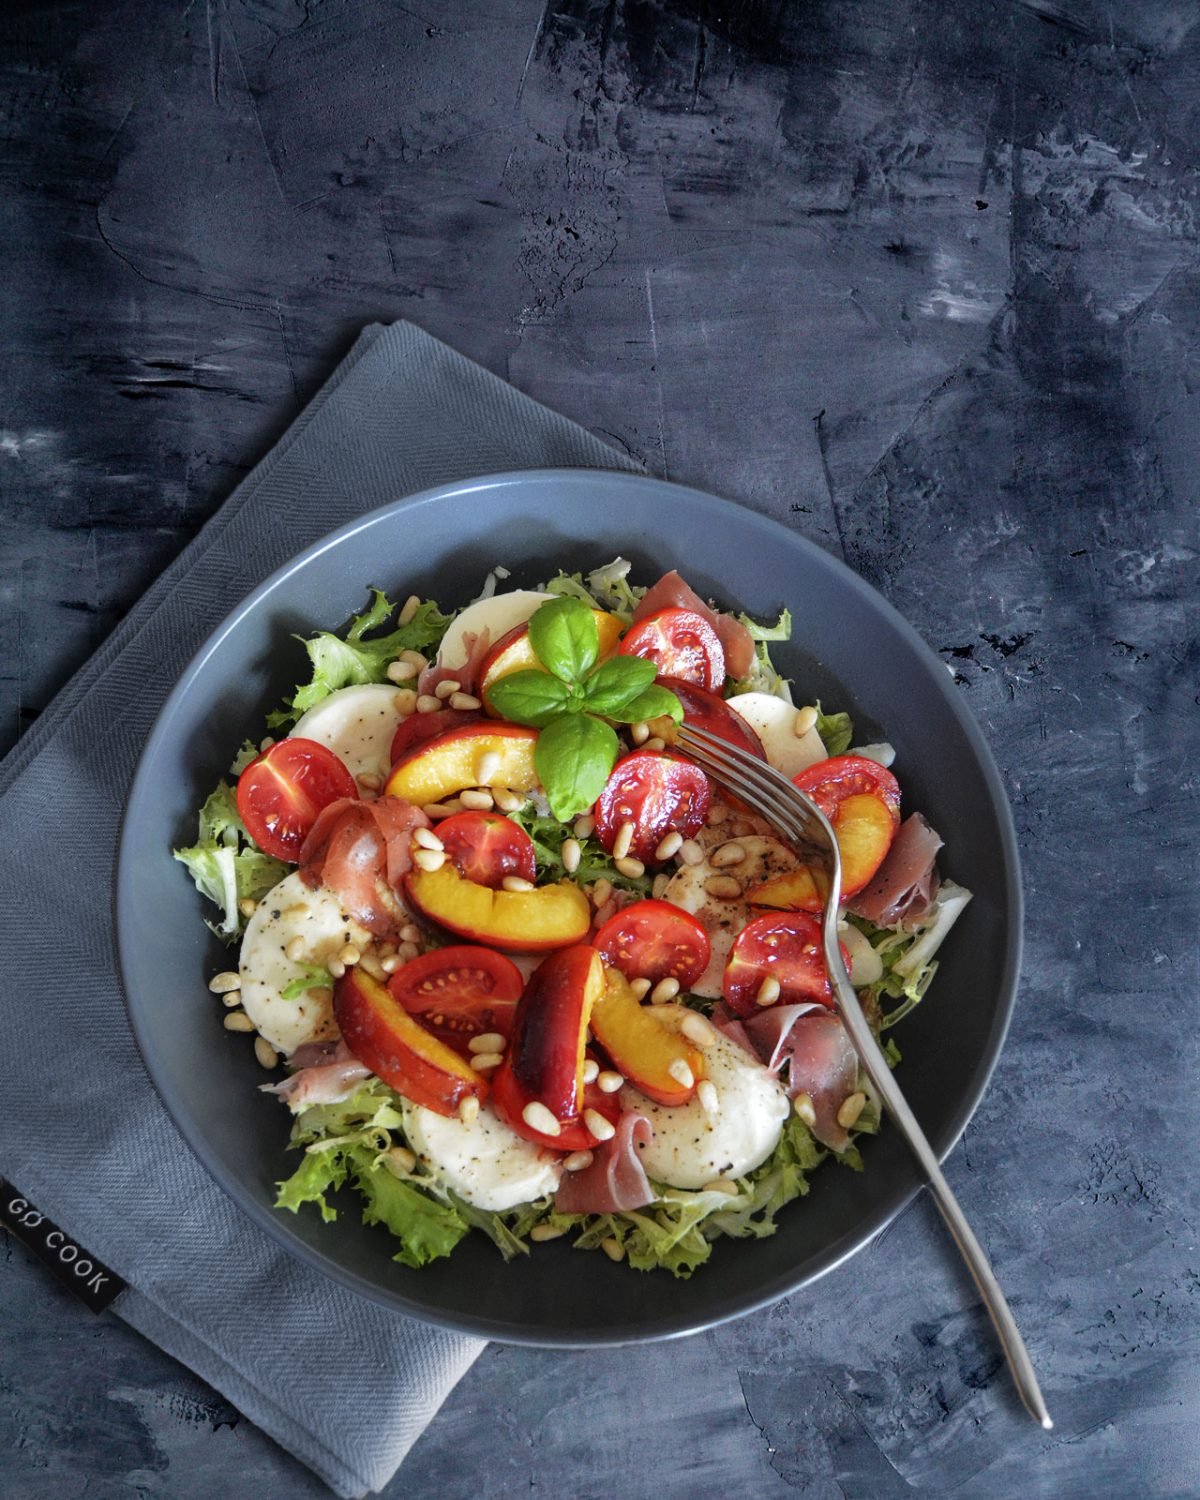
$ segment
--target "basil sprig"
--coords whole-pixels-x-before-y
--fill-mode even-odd
[[[589,808],[600,794],[616,760],[619,744],[609,722],[633,723],[664,715],[681,722],[684,713],[676,695],[654,683],[656,668],[652,661],[632,656],[616,656],[599,663],[599,635],[594,611],[580,599],[564,595],[542,604],[529,620],[529,644],[545,670],[527,669],[504,676],[488,689],[489,701],[506,720],[539,728],[534,764],[554,816],[564,822]]]

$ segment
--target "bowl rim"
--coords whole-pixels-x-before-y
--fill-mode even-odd
[[[435,1327],[515,1345],[550,1348],[598,1348],[687,1337],[763,1309],[836,1269],[892,1224],[924,1188],[920,1179],[892,1181],[861,1223],[806,1260],[804,1274],[776,1276],[749,1293],[737,1294],[717,1313],[693,1316],[668,1313],[653,1319],[556,1334],[520,1323],[431,1309],[352,1270],[296,1235],[280,1214],[257,1200],[208,1144],[202,1124],[174,1099],[170,1075],[143,1021],[130,961],[130,866],[126,857],[128,829],[174,708],[230,633],[282,584],[352,536],[386,523],[400,512],[494,490],[583,480],[633,491],[669,492],[712,512],[715,520],[731,511],[769,540],[805,551],[812,563],[831,571],[837,584],[864,600],[906,644],[936,667],[945,667],[922,636],[884,596],[843,561],[808,538],[745,505],[688,486],[638,473],[595,468],[539,468],[496,472],[432,486],[366,511],[297,552],[244,596],[200,644],[160,706],[142,748],[123,803],[116,846],[111,894],[117,976],[129,1023],[153,1087],[184,1142],[225,1194],[279,1245],[337,1283],[379,1305]],[[940,1163],[953,1150],[987,1090],[1008,1033],[1017,994],[1023,946],[1024,905],[1017,838],[1011,808],[996,762],[977,722],[954,689],[949,675],[930,674],[937,692],[963,734],[981,774],[994,816],[1004,868],[1004,892],[1009,914],[997,990],[997,1005],[980,1059],[945,1127],[931,1141]]]

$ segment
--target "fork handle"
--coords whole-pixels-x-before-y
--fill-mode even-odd
[[[1027,1349],[989,1262],[943,1174],[934,1151],[895,1080],[857,1000],[838,951],[835,920],[827,925],[824,933],[826,958],[838,1011],[866,1073],[923,1172],[939,1210],[993,1322],[1018,1393],[1029,1414],[1047,1431],[1053,1427]]]

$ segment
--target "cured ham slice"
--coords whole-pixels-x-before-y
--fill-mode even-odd
[[[318,1104],[338,1103],[349,1097],[363,1080],[371,1076],[370,1071],[352,1055],[342,1041],[303,1044],[293,1055],[292,1062],[300,1065],[287,1079],[280,1082],[261,1086],[262,1090],[285,1099],[294,1112]]]
[[[821,1143],[840,1154],[849,1143],[849,1133],[837,1122],[837,1112],[846,1098],[857,1089],[858,1059],[849,1037],[839,1018],[825,1007],[817,1005],[778,1006],[748,1019],[744,1025],[765,1065],[777,1072],[787,1066],[786,1088],[790,1098],[804,1092],[811,1097],[815,1116],[812,1132]]]
[[[370,803],[343,798],[328,805],[318,817],[301,850],[300,875],[310,889],[324,885],[336,892],[347,913],[377,937],[394,936],[403,914],[393,891],[402,875],[411,867],[410,835],[415,827],[429,825],[424,812],[395,797],[382,797]]]
[[[627,1211],[643,1207],[655,1200],[655,1196],[638,1155],[638,1146],[647,1144],[652,1136],[652,1126],[643,1115],[630,1111],[620,1116],[614,1137],[594,1148],[592,1164],[581,1171],[565,1173],[556,1193],[555,1208],[557,1212],[599,1214]]]
[[[851,911],[880,927],[890,927],[902,922],[916,922],[927,913],[939,886],[934,860],[944,841],[920,813],[913,813],[902,823],[887,855],[872,881],[847,904]]]
[[[713,1026],[757,1059],[759,1054],[742,1021],[734,1015],[723,1001],[715,1005],[710,1016]]]
[[[466,631],[462,639],[467,652],[466,662],[457,667],[447,667],[435,662],[424,669],[418,677],[418,692],[433,695],[437,687],[442,681],[453,680],[459,682],[461,691],[471,694],[475,693],[479,680],[483,662],[491,643],[491,632],[486,627],[478,632]]]
[[[754,642],[747,628],[734,617],[714,610],[704,602],[676,571],[672,569],[651,587],[633,612],[632,621],[636,623],[650,615],[669,608],[685,608],[701,615],[714,627],[724,651],[726,670],[731,677],[744,678],[751,672],[754,659]]]

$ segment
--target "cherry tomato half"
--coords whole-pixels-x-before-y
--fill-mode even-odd
[[[899,824],[900,790],[894,775],[877,763],[865,757],[839,756],[816,763],[793,778],[794,784],[814,801],[830,821],[838,841],[842,867],[842,893],[845,898],[855,895],[871,881],[889,851]],[[819,898],[797,902],[810,910],[819,909]]]
[[[545,1148],[566,1153],[591,1149],[600,1143],[583,1122],[585,1112],[594,1110],[615,1126],[621,1112],[619,1094],[602,1092],[595,1082],[584,1085],[583,1108],[579,1116],[561,1122],[558,1136],[550,1136],[534,1129],[525,1122],[522,1111],[532,1100],[515,1075],[507,1060],[493,1074],[490,1099],[496,1114],[522,1138]]]
[[[817,762],[793,778],[794,784],[808,795],[831,821],[839,804],[853,795],[874,795],[884,802],[898,824],[901,795],[898,783],[890,771],[867,757],[842,755]]]
[[[684,712],[684,723],[705,730],[745,750],[759,759],[766,759],[759,737],[745,719],[733,710],[719,694],[682,679],[659,676],[660,685],[672,691],[679,699]]]
[[[773,976],[781,986],[777,1004],[818,1003],[832,1006],[832,994],[823,955],[821,929],[816,919],[802,912],[796,911],[762,915],[746,925],[733,944],[723,977],[723,997],[738,1016],[749,1016],[761,1009],[757,998],[764,980]],[[849,962],[847,950],[840,945],[844,961]]]
[[[444,708],[430,713],[413,713],[401,720],[394,735],[390,751],[391,765],[395,765],[399,759],[416,745],[432,737],[464,725],[481,721],[484,716],[480,711]]]
[[[439,823],[437,831],[448,856],[465,879],[498,890],[506,876],[517,876],[532,882],[536,879],[536,854],[534,845],[528,834],[509,818],[494,812],[467,811],[455,814]]]
[[[358,787],[351,772],[334,752],[318,742],[293,736],[276,743],[247,765],[238,779],[236,797],[239,816],[256,845],[267,854],[293,863],[298,861],[304,841],[323,808],[341,798],[359,799]]]
[[[670,903],[654,899],[644,899],[623,908],[602,925],[593,939],[593,945],[607,963],[619,970],[630,980],[640,978],[656,983],[663,978],[675,977],[683,990],[689,989],[705,971],[710,957],[710,942],[704,927],[695,917]]]
[[[387,982],[391,995],[432,1033],[462,1055],[468,1056],[471,1037],[494,1031],[508,1038],[524,983],[520,970],[510,959],[488,948],[471,945],[455,945],[431,951],[406,963]]]
[[[634,836],[629,852],[643,863],[653,861],[656,848],[668,832],[675,830],[690,839],[704,823],[711,798],[707,776],[694,764],[654,751],[634,751],[617,762],[595,806],[596,833],[605,849],[611,853],[623,824],[634,823]]]
[[[696,684],[711,691],[718,692],[726,680],[724,650],[713,626],[700,613],[680,608],[669,608],[650,615],[632,626],[619,647],[619,654],[642,657],[654,661],[660,674]]]

